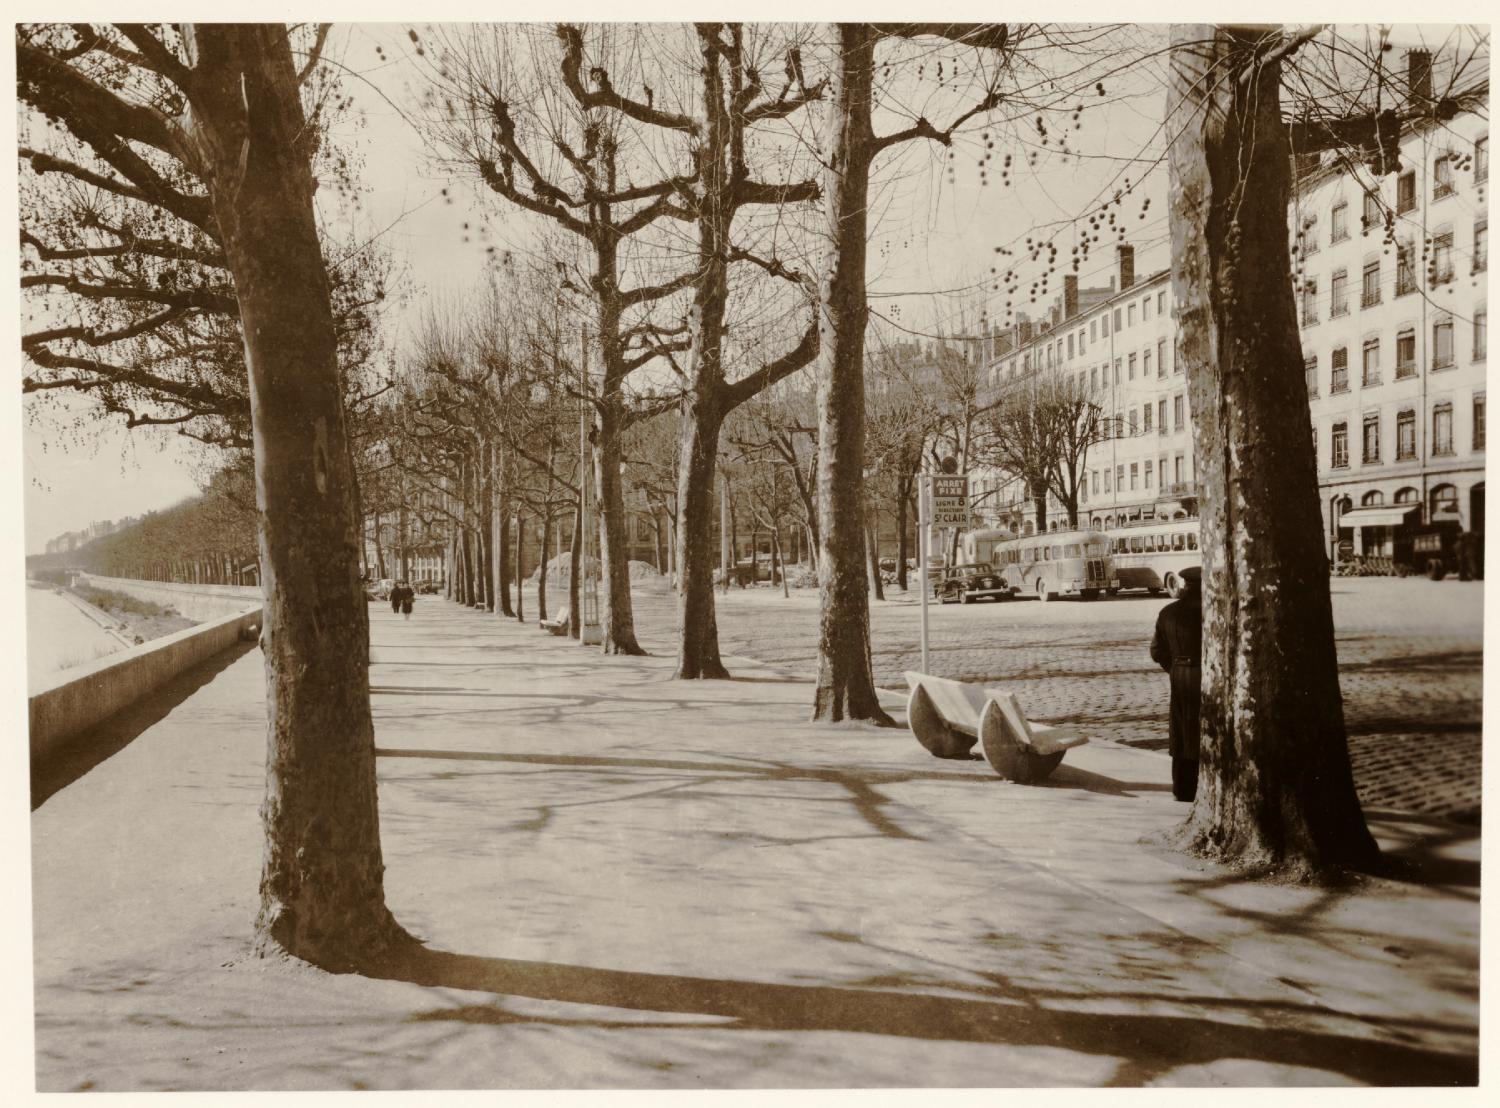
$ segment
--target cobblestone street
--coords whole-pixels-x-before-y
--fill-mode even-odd
[[[1481,796],[1482,583],[1353,577],[1332,582],[1341,679],[1354,771],[1361,798],[1367,806],[1478,822]],[[1037,602],[1033,600],[931,607],[931,670],[938,675],[973,681],[1003,681],[1020,696],[1030,715],[1049,722],[1080,724],[1102,738],[1149,748],[1165,748],[1168,680],[1146,655],[1150,633],[1164,597],[1128,596],[1113,600]],[[816,659],[817,596],[809,589],[788,598],[764,587],[718,594],[718,620],[723,654],[747,656],[810,676]],[[904,690],[903,670],[920,668],[918,604],[893,589],[887,602],[872,601],[872,651],[878,684]],[[637,601],[639,627],[656,645],[670,638],[674,610],[671,595],[642,592]]]

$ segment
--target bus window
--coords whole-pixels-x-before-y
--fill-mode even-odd
[[[1186,536],[1187,542],[1187,546],[1189,550],[1198,550],[1198,537],[1196,533],[1192,532],[1188,532]]]
[[[1057,545],[1050,546],[1050,557],[1054,560],[1060,560],[1061,556],[1061,547]]]
[[[1066,557],[1075,558],[1081,556],[1080,548],[1079,544],[1066,544],[1064,552]]]
[[[1143,551],[1143,544],[1141,536],[1137,535],[1131,537],[1130,544],[1131,553],[1139,553]]]
[[[1157,549],[1157,536],[1153,535],[1149,535],[1144,538],[1146,552],[1154,553]]]
[[[1175,551],[1181,551],[1185,549],[1185,544],[1186,538],[1184,534],[1179,532],[1172,535],[1172,549]]]
[[[1026,547],[1022,553],[1022,561],[1027,564],[1030,564],[1034,559],[1035,549],[1031,547]]]

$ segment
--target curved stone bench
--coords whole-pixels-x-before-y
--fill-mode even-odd
[[[1062,761],[1068,749],[1088,743],[1088,739],[1072,729],[1028,722],[1015,695],[999,690],[908,671],[904,676],[911,690],[908,702],[908,724],[922,746],[936,757],[969,760],[974,743],[979,742],[985,758],[1000,777],[1023,784],[1033,784],[1045,779]]]

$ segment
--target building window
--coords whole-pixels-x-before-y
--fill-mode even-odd
[[[1153,468],[1150,462],[1148,461],[1143,464],[1143,470],[1142,475],[1144,488],[1149,490],[1152,486],[1152,478]]]
[[[1116,466],[1115,475],[1115,482],[1116,492],[1121,492],[1125,491],[1125,473],[1124,464]]]
[[[1362,384],[1367,387],[1380,384],[1379,347],[1379,338],[1372,338],[1364,341],[1362,349]]]
[[[1452,367],[1454,362],[1453,322],[1450,316],[1443,315],[1433,322],[1432,366],[1434,370]]]
[[[1395,295],[1399,297],[1415,291],[1417,284],[1415,276],[1414,257],[1414,246],[1409,242],[1397,244],[1397,271]]]
[[[1432,448],[1431,452],[1433,456],[1451,456],[1454,452],[1452,429],[1452,402],[1442,402],[1434,406],[1432,418]]]
[[[1090,370],[1090,392],[1098,392],[1098,367],[1095,367]]]
[[[1173,398],[1174,429],[1179,431],[1183,429],[1184,425],[1184,397],[1181,393]]]
[[[1158,420],[1159,434],[1164,435],[1168,433],[1167,408],[1167,399],[1164,397],[1158,401]]]
[[[1475,140],[1474,149],[1474,174],[1476,184],[1487,182],[1488,172],[1488,139],[1486,135]]]
[[[1348,314],[1347,269],[1337,269],[1332,275],[1330,285],[1330,317],[1336,317]]]
[[[1458,518],[1458,501],[1456,488],[1451,484],[1443,484],[1435,487],[1429,492],[1431,521],[1436,522],[1442,517]]]
[[[1085,338],[1085,333],[1081,327],[1077,334],[1077,348],[1079,356],[1084,355],[1086,349]]]
[[[1362,457],[1364,463],[1378,463],[1380,459],[1379,426],[1379,417],[1377,413],[1370,413],[1365,416],[1363,422],[1363,453]]]
[[[1487,271],[1487,216],[1482,214],[1476,219],[1474,229],[1471,271],[1475,273]]]
[[[1130,487],[1131,491],[1135,491],[1138,487],[1139,471],[1139,463],[1131,463],[1130,468]]]
[[[1157,307],[1158,315],[1160,316],[1165,314],[1165,290],[1160,290],[1157,295]]]
[[[1136,376],[1137,362],[1137,354],[1133,352],[1128,355],[1128,380],[1134,380]]]
[[[1179,453],[1174,458],[1174,481],[1178,486],[1182,486],[1184,482],[1184,455]]]
[[[1145,433],[1150,433],[1152,429],[1152,406],[1149,402],[1143,405],[1142,416],[1142,431]]]
[[[1101,318],[1101,336],[1106,338],[1110,335],[1109,318],[1107,313]]]
[[[1331,242],[1335,243],[1343,241],[1349,237],[1348,224],[1348,204],[1341,200],[1332,207],[1331,220]]]
[[[1318,358],[1314,356],[1305,359],[1304,366],[1307,391],[1310,398],[1315,398],[1319,396],[1318,368]]]
[[[1416,207],[1416,170],[1410,170],[1398,176],[1396,210],[1398,214],[1403,214],[1412,210]]]
[[[1303,255],[1310,255],[1318,252],[1320,245],[1318,239],[1317,217],[1314,213],[1303,218],[1300,236]]]
[[[1398,332],[1396,343],[1396,375],[1398,379],[1415,375],[1416,371],[1415,344],[1415,333],[1413,327],[1406,327]]]
[[[1435,157],[1433,165],[1433,199],[1438,200],[1453,194],[1452,160],[1449,154],[1445,153]]]
[[[1140,303],[1141,313],[1141,319],[1143,323],[1150,318],[1150,297],[1148,296],[1143,298]]]
[[[1142,379],[1151,377],[1151,369],[1152,351],[1148,346],[1142,353]]]
[[[1122,328],[1123,313],[1121,307],[1115,307],[1113,314],[1113,324],[1115,332],[1118,333]]]
[[[1365,192],[1363,196],[1362,225],[1363,230],[1368,231],[1379,225],[1381,221],[1381,206],[1378,192]]]
[[[1333,350],[1331,358],[1331,374],[1330,393],[1336,393],[1347,392],[1349,387],[1348,374],[1348,353],[1346,347],[1338,347]]]
[[[1365,262],[1362,277],[1362,308],[1368,308],[1377,305],[1381,302],[1380,273],[1380,262],[1378,258]]]
[[[1167,458],[1161,457],[1158,462],[1158,485],[1159,489],[1165,489],[1167,482]]]
[[[1331,439],[1331,468],[1347,468],[1348,461],[1347,424],[1342,422],[1333,424]]]
[[[1097,341],[1097,334],[1096,330],[1098,320],[1090,321],[1089,329],[1090,341]]]
[[[1399,412],[1397,416],[1397,461],[1408,460],[1416,457],[1415,444],[1415,413],[1413,409],[1406,409]]]
[[[1091,472],[1092,492],[1097,495],[1100,491],[1100,477],[1099,472],[1096,470]]]
[[[1487,347],[1487,307],[1483,304],[1475,309],[1472,327],[1472,347],[1473,351],[1472,360],[1477,361],[1486,361]]]
[[[1074,356],[1074,349],[1075,339],[1074,335],[1070,334],[1067,337],[1067,358],[1071,360]]]
[[[1437,286],[1451,281],[1454,275],[1453,262],[1453,231],[1451,225],[1443,225],[1437,229],[1432,238],[1432,257],[1429,275],[1431,286]]]
[[[1133,406],[1129,411],[1128,416],[1129,432],[1132,437],[1136,436],[1139,432],[1138,412]]]
[[[1113,364],[1113,374],[1114,384],[1118,386],[1121,382],[1121,372],[1122,360],[1117,358]]]
[[[1303,282],[1302,291],[1301,322],[1303,326],[1315,325],[1318,321],[1317,306],[1318,286],[1315,278],[1308,278]]]
[[[1136,306],[1134,302],[1127,306],[1127,326],[1134,326],[1136,322]]]
[[[1486,428],[1486,395],[1483,391],[1473,395],[1472,418],[1472,450],[1481,451],[1485,450]]]

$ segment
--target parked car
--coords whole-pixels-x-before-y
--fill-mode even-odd
[[[373,587],[374,599],[383,600],[389,599],[390,592],[394,587],[395,583],[393,579],[386,578],[376,581]]]
[[[417,593],[422,594],[437,594],[442,587],[438,581],[425,581],[419,582],[414,586]]]
[[[954,600],[964,605],[974,599],[983,598],[1002,600],[1010,598],[1013,594],[1013,589],[989,563],[974,563],[948,568],[937,578],[934,588],[935,598],[943,604]]]

